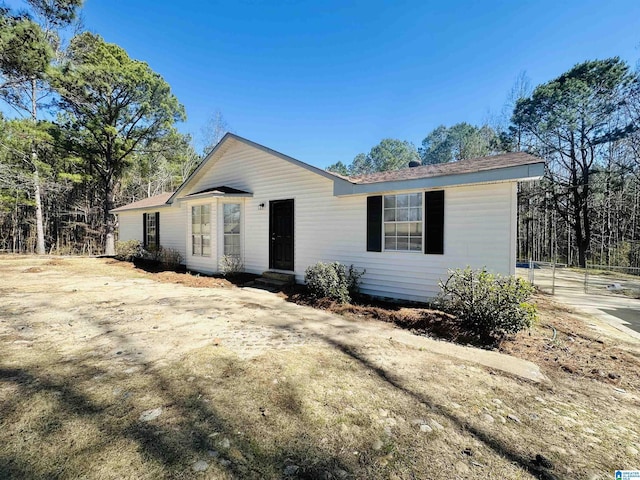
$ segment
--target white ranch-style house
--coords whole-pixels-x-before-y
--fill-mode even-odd
[[[425,302],[439,293],[438,282],[447,278],[449,269],[468,266],[487,269],[499,274],[514,274],[516,260],[517,182],[539,179],[544,174],[544,160],[524,153],[512,153],[437,165],[411,167],[400,170],[346,178],[317,168],[233,134],[227,134],[177,191],[138,201],[112,210],[118,216],[119,240],[140,240],[148,247],[160,245],[180,251],[188,269],[205,273],[218,273],[223,255],[239,256],[247,272],[259,274],[268,270],[293,274],[297,282],[303,282],[305,269],[319,261],[328,262],[336,261],[367,271],[362,278],[361,291],[370,295]]]

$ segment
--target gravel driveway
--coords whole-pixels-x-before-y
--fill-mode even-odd
[[[588,277],[588,288],[586,294],[584,290],[584,273],[566,268],[556,268],[555,292],[554,299],[588,314],[593,315],[633,337],[640,339],[640,300],[618,293],[613,293],[607,289],[607,286],[617,283],[628,288],[637,288],[640,280],[616,280],[615,276],[598,275],[590,273]],[[551,293],[552,277],[552,271],[549,267],[534,270],[534,284],[547,293]],[[518,269],[517,274],[527,280],[529,273],[528,269]]]

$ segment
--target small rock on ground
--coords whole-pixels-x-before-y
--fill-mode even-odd
[[[444,427],[439,423],[435,420],[432,419],[431,422],[432,426],[438,430],[444,430]]]
[[[151,421],[159,417],[162,413],[162,409],[163,408],[159,407],[154,409],[144,411],[141,415],[140,414],[139,420],[145,422]]]
[[[482,415],[482,418],[485,422],[490,423],[494,423],[495,420],[494,419],[490,414],[486,414],[486,413]]]
[[[209,465],[206,461],[200,460],[198,461],[197,461],[193,464],[192,469],[196,472],[202,472],[207,470]]]
[[[285,467],[284,471],[284,475],[287,476],[291,476],[295,475],[299,468],[297,465],[289,465]]]
[[[421,425],[420,426],[420,431],[425,433],[429,433],[432,432],[432,428],[428,425],[427,424],[423,424]]]
[[[511,414],[508,414],[507,417],[510,420],[514,421],[516,423],[521,423],[520,419],[515,415]]]

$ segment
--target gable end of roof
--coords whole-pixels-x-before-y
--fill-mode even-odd
[[[202,171],[211,160],[231,142],[235,141],[249,146],[262,151],[293,164],[305,169],[311,172],[333,181],[334,183],[342,183],[346,185],[350,183],[348,180],[341,176],[318,168],[272,149],[235,134],[227,132],[214,148],[206,156],[194,171],[180,186],[169,199],[167,203],[172,203],[185,188],[189,184],[200,175]]]

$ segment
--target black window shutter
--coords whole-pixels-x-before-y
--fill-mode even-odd
[[[147,242],[147,213],[143,213],[143,244],[144,248],[147,248],[148,247]]]
[[[155,234],[155,243],[156,248],[160,248],[160,212],[155,212],[155,229],[156,227]]]
[[[425,232],[426,236],[425,245],[425,254],[444,254],[444,190],[434,191],[425,192]]]
[[[382,196],[372,196],[367,198],[367,251],[380,252],[382,251]]]

